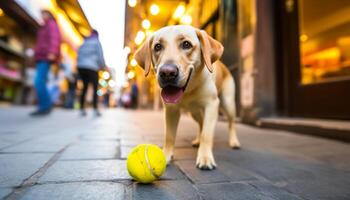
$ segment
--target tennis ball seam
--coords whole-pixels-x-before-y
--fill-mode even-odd
[[[154,177],[158,179],[159,177],[153,170],[149,161],[148,154],[148,150],[149,144],[147,144],[144,149],[145,159],[147,166],[150,172]]]

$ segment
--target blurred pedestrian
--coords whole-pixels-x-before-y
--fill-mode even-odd
[[[64,74],[65,82],[67,86],[67,91],[65,92],[64,99],[64,108],[71,109],[75,108],[74,107],[75,99],[75,95],[76,87],[78,76],[76,72],[74,72],[74,70],[71,58],[66,54],[63,53],[62,56],[61,69],[65,70],[64,71]]]
[[[125,93],[124,91],[120,99],[121,105],[122,107],[126,108],[130,108],[130,107],[132,103],[132,101],[130,93],[125,91]]]
[[[31,113],[31,116],[38,116],[50,114],[53,104],[48,91],[47,84],[48,74],[52,65],[57,64],[60,58],[60,50],[61,38],[58,26],[55,19],[50,11],[46,10],[42,10],[41,13],[44,24],[40,28],[37,34],[37,38],[34,55],[36,63],[36,73],[34,83],[35,88],[37,96],[38,106],[37,110]]]
[[[76,73],[74,73],[70,75],[72,76],[66,77],[66,81],[68,85],[68,89],[65,95],[65,97],[64,108],[71,109],[75,108],[74,107],[75,99],[75,95],[76,87],[78,76]]]
[[[138,106],[138,87],[135,81],[133,81],[131,87],[131,108],[136,109]]]
[[[94,112],[95,116],[100,116],[101,114],[98,109],[98,97],[97,93],[98,85],[98,71],[105,68],[105,63],[102,48],[98,36],[98,32],[94,29],[89,36],[85,38],[83,43],[79,49],[78,54],[78,59],[77,64],[79,75],[83,83],[83,88],[82,93],[80,99],[80,105],[81,115],[84,116],[86,115],[85,106],[85,98],[89,83],[93,84],[93,104]]]

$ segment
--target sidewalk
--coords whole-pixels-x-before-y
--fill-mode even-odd
[[[219,122],[216,129],[214,154],[219,168],[213,171],[202,171],[195,168],[196,149],[191,147],[190,143],[197,131],[197,126],[188,116],[182,116],[177,137],[174,161],[167,169],[166,174],[158,181],[151,185],[144,185],[133,182],[126,171],[125,160],[130,149],[139,143],[151,143],[162,145],[163,133],[163,116],[162,112],[140,111],[130,111],[114,109],[104,111],[102,118],[93,118],[91,114],[81,119],[76,112],[57,109],[47,118],[29,118],[28,113],[33,109],[24,107],[1,107],[0,115],[0,199],[32,199],[37,200],[68,199],[72,200],[79,199],[182,199],[269,199],[350,199],[350,145],[341,142],[268,129],[261,129],[239,124],[237,128],[242,146],[242,150],[231,150],[227,143],[228,132],[226,123]]]

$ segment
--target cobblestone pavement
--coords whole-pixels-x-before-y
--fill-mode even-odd
[[[85,118],[79,117],[77,112],[57,109],[50,116],[43,118],[29,118],[28,113],[33,109],[26,107],[1,107],[0,112],[0,199],[29,199],[38,200],[67,199],[71,200],[80,199],[182,199],[260,199],[338,199],[350,199],[350,144],[268,129],[261,129],[240,124],[237,127],[242,146],[241,150],[231,150],[227,143],[227,125],[223,122],[217,123],[214,152],[218,167],[215,171],[202,171],[195,168],[196,149],[191,147],[190,143],[198,129],[196,124],[187,116],[182,116],[176,142],[175,161],[168,167],[164,176],[153,184],[144,185],[133,182],[126,171],[125,160],[128,153],[133,146],[142,143],[152,143],[162,145],[164,116],[161,112],[141,111],[129,111],[116,109],[104,110],[102,118],[95,118],[90,115]]]

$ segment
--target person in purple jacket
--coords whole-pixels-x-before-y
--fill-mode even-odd
[[[57,63],[60,58],[60,52],[61,38],[58,26],[51,12],[47,10],[42,10],[41,12],[44,23],[38,31],[34,57],[36,62],[36,73],[34,83],[35,89],[37,94],[38,108],[36,111],[31,113],[32,116],[39,116],[46,115],[50,113],[53,105],[47,87],[47,80],[51,65]]]

